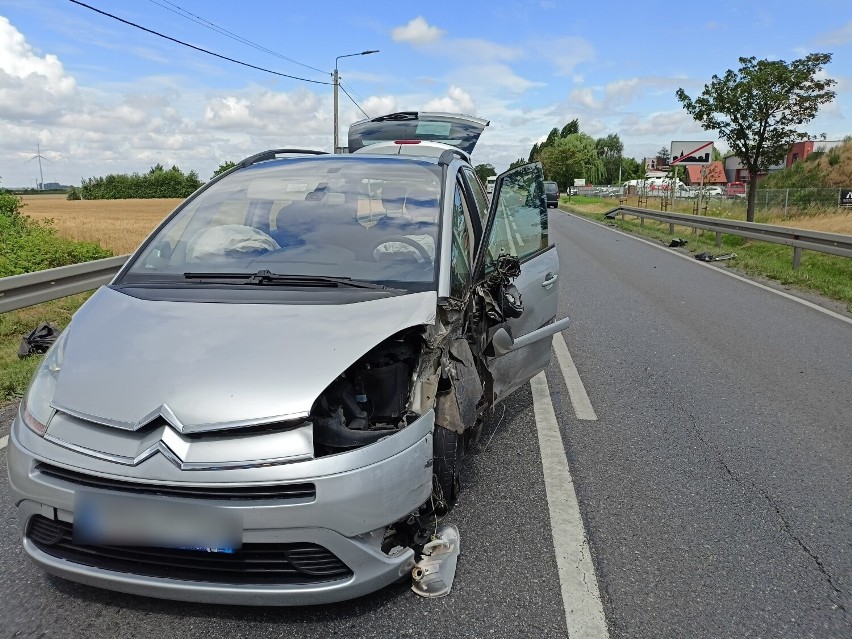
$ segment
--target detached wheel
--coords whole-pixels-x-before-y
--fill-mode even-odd
[[[455,432],[435,425],[433,436],[433,473],[434,479],[433,492],[436,512],[448,512],[457,500],[460,492],[460,469],[464,453],[464,445],[463,436]]]

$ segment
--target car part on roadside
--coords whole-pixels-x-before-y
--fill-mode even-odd
[[[460,538],[458,528],[452,524],[444,524],[437,529],[432,540],[425,544],[420,561],[417,562],[412,571],[412,590],[418,595],[429,598],[442,597],[448,595],[453,585],[460,548]]]
[[[710,262],[730,260],[736,258],[736,254],[732,253],[724,254],[716,256],[708,252],[703,252],[695,255],[695,259],[706,262]]]
[[[23,336],[17,354],[20,359],[33,355],[44,354],[57,339],[62,332],[52,323],[42,323],[27,335]]]
[[[668,247],[680,247],[684,246],[688,243],[687,240],[679,238],[674,238],[669,242]]]

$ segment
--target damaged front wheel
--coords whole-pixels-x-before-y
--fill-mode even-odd
[[[434,443],[433,448],[434,452],[433,465],[434,483],[433,487],[434,509],[437,514],[444,514],[450,510],[457,500],[460,490],[460,470],[464,451],[463,436],[451,430],[435,425],[433,436]]]

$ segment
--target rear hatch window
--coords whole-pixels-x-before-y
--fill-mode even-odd
[[[454,146],[471,155],[482,132],[489,122],[483,119],[459,114],[409,112],[400,112],[354,123],[350,128],[348,142],[349,152],[353,153],[363,147],[382,142],[392,142],[398,140],[417,140],[438,142]]]
[[[558,191],[558,187],[556,183],[552,182],[545,182],[544,185],[546,194],[547,193],[557,193]]]

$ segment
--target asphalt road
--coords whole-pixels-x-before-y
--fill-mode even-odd
[[[610,637],[852,637],[852,326],[663,250],[576,218],[554,212],[550,231],[561,256],[561,314],[573,319],[564,335],[599,420],[582,422],[575,417],[556,358],[546,374],[599,580]],[[460,527],[462,551],[452,595],[435,601],[417,598],[404,583],[348,603],[300,609],[265,609],[185,604],[112,593],[45,576],[23,556],[6,481],[0,482],[0,637],[147,637],[151,636],[202,637],[565,637],[567,632],[529,385],[501,405],[463,473],[463,495],[450,519]]]

